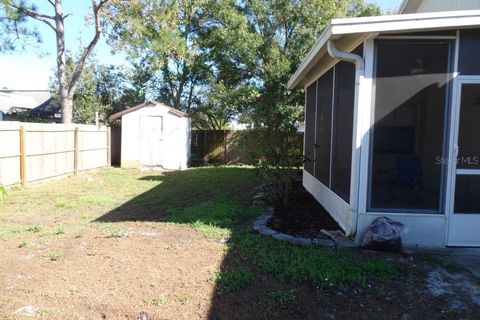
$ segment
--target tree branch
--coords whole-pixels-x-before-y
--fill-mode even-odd
[[[78,82],[82,74],[85,63],[87,59],[90,55],[94,48],[97,44],[100,38],[101,32],[101,28],[99,12],[104,4],[110,0],[101,0],[97,5],[96,0],[92,0],[92,5],[94,14],[95,28],[95,33],[94,37],[87,47],[85,47],[79,60],[76,67],[68,86],[68,92],[70,96],[74,93]]]
[[[42,22],[46,24],[56,32],[56,28],[54,26],[49,20],[55,21],[55,17],[44,14],[42,14],[38,13],[33,10],[32,10],[20,5],[18,5],[12,1],[8,1],[6,4],[18,10],[19,12],[31,17],[32,18]]]

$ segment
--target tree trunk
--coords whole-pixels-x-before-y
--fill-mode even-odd
[[[62,123],[72,123],[73,100],[69,99],[68,92],[68,88],[66,70],[65,45],[64,26],[64,20],[61,0],[55,0],[55,26],[57,54],[57,74],[59,82],[59,90],[58,95],[59,95],[62,108]]]
[[[60,96],[60,99],[62,107],[62,123],[66,123],[68,124],[72,123],[73,117],[73,98],[72,98],[67,95],[63,96]]]

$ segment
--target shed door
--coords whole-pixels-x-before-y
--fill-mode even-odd
[[[453,168],[453,188],[450,194],[451,198],[448,244],[451,246],[480,246],[480,133],[479,125],[480,121],[480,77],[476,79],[464,80],[460,80],[457,87],[458,97],[455,105],[454,124],[456,128],[454,131],[454,160],[452,164]]]
[[[162,166],[162,151],[163,129],[163,117],[159,116],[140,116],[140,133],[139,137],[140,139],[139,143],[140,147],[140,164],[143,166]]]

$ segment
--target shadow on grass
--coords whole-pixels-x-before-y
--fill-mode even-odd
[[[232,224],[253,215],[257,212],[248,207],[251,195],[251,188],[258,182],[252,167],[237,167],[207,167],[181,171],[164,172],[160,175],[145,176],[139,179],[158,182],[157,186],[135,197],[94,221],[99,222],[144,221],[159,222],[171,222],[191,224],[196,223],[202,223],[224,228],[232,227]]]
[[[330,251],[316,247],[298,247],[256,234],[250,227],[251,220],[260,213],[260,209],[249,206],[253,188],[260,183],[252,167],[205,167],[181,171],[164,173],[160,175],[148,176],[140,179],[158,182],[155,187],[131,199],[95,221],[100,222],[141,221],[173,222],[192,226],[208,238],[226,240],[226,252],[219,273],[215,275],[215,293],[212,295],[208,319],[316,319],[323,318],[324,312],[322,304],[318,299],[319,290],[335,288],[334,298],[339,287],[366,287],[372,279],[378,282],[398,275],[397,268],[394,263],[372,260],[360,261],[354,257],[354,251]],[[343,308],[346,298],[340,297],[329,303],[333,308]],[[364,301],[364,296],[359,296],[354,302]],[[349,314],[337,314],[344,317]]]

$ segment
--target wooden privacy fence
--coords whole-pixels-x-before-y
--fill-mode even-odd
[[[252,164],[251,152],[267,140],[265,131],[257,130],[236,131],[230,130],[192,130],[191,135],[191,165],[196,166],[210,164]],[[303,150],[303,133],[299,132],[297,133],[281,134],[281,139],[288,139],[296,149]]]
[[[91,125],[23,123],[17,122],[0,122],[0,183],[6,186],[20,183],[24,186],[28,182],[32,182],[87,170],[110,165],[110,128]]]

